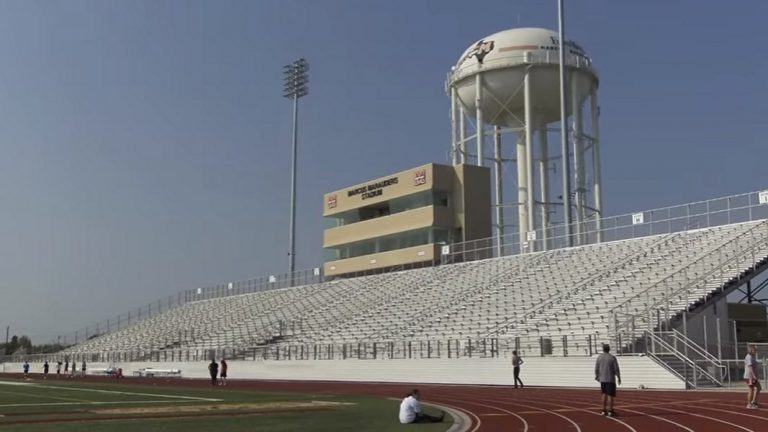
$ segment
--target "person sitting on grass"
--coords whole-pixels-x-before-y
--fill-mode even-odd
[[[442,412],[441,417],[435,417],[424,413],[421,407],[420,400],[421,397],[418,389],[414,389],[411,393],[404,398],[400,405],[399,420],[401,424],[424,423],[437,423],[442,422],[445,416],[445,412]]]

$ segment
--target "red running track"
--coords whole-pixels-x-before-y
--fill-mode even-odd
[[[400,398],[413,387],[419,387],[425,402],[432,402],[459,410],[468,415],[472,422],[467,430],[471,432],[490,431],[531,432],[535,431],[678,432],[688,431],[705,432],[768,432],[768,409],[746,410],[746,392],[690,391],[619,390],[615,408],[619,415],[615,418],[603,417],[600,412],[602,408],[599,389],[533,388],[516,389],[504,386],[468,386],[438,385],[289,382],[254,382],[247,385],[270,390],[345,394],[369,394]]]
[[[615,418],[603,417],[600,413],[602,408],[599,389],[538,388],[515,389],[505,386],[483,386],[371,383],[272,381],[246,381],[230,380],[228,387],[216,387],[222,391],[233,389],[245,389],[326,394],[359,394],[401,399],[411,388],[420,388],[424,402],[431,402],[463,412],[471,420],[466,431],[519,432],[552,431],[603,432],[768,432],[768,408],[761,408],[753,410],[746,409],[746,392],[696,391],[619,390],[615,408],[619,415]],[[200,387],[211,386],[207,380],[175,379],[141,379],[131,378],[120,383],[156,383],[164,386],[185,387]],[[111,379],[88,377],[90,381]],[[768,407],[768,396],[760,396]]]

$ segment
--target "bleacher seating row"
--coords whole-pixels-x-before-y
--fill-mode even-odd
[[[618,307],[628,313],[642,313],[663,299],[671,312],[684,310],[768,255],[768,221],[758,221],[607,243],[346,279],[339,279],[318,284],[191,302],[149,319],[69,348],[67,352],[78,353],[115,351],[234,348],[245,349],[272,344],[298,344],[496,337],[534,340],[544,336],[551,338],[607,334],[611,321],[610,311]],[[698,278],[702,278],[696,286],[684,292],[678,292]],[[733,256],[732,264],[720,265]]]

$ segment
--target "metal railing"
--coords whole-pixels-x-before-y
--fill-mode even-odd
[[[579,224],[571,224],[572,235],[567,238],[564,224],[554,225],[542,230],[535,231],[530,235],[534,240],[521,240],[518,233],[507,234],[499,239],[494,237],[445,245],[443,253],[433,265],[446,264],[549,250],[665,234],[734,223],[768,219],[768,206],[765,201],[768,197],[768,191],[758,191],[703,201],[604,218],[598,220],[594,217]],[[241,281],[225,283],[203,288],[188,289],[150,303],[114,317],[57,337],[53,342],[65,346],[77,344],[99,336],[117,331],[191,302],[324,282],[325,278],[320,267],[289,274],[278,274]],[[403,270],[424,266],[420,264],[399,266],[396,270]],[[360,276],[371,273],[363,272]]]
[[[641,337],[646,341],[645,353],[667,368],[671,372],[686,383],[690,388],[697,388],[707,383],[717,386],[722,386],[725,367],[716,359],[707,358],[702,354],[702,350],[694,343],[673,332],[665,332],[657,334],[650,331],[644,330]],[[670,361],[669,356],[678,362],[682,370],[674,367],[674,362]],[[702,358],[695,358],[698,354]]]
[[[504,358],[510,358],[514,349],[523,357],[568,357],[591,356],[600,350],[600,335],[580,336],[542,336],[527,338],[443,338],[396,340],[368,340],[349,342],[323,343],[280,343],[248,347],[214,346],[199,348],[183,348],[119,350],[41,354],[23,354],[8,356],[0,356],[0,363],[19,363],[27,361],[32,364],[55,361],[71,361],[95,363],[156,362],[180,362],[208,360],[212,357],[258,361],[263,360],[344,360],[348,359],[371,360],[406,359]]]
[[[650,286],[611,309],[610,314],[613,318],[612,327],[613,339],[617,340],[621,338],[622,333],[632,333],[638,329],[638,323],[645,329],[662,328],[679,311],[673,311],[671,305],[672,300],[681,296],[685,297],[687,305],[691,292],[716,277],[716,281],[720,286],[724,281],[723,269],[733,265],[735,275],[738,279],[740,272],[753,268],[760,256],[757,251],[765,251],[768,247],[768,220],[753,227],[746,232],[725,242],[708,253],[701,256],[684,267],[669,274]],[[711,259],[718,257],[704,273],[691,278],[688,271],[701,263]],[[738,244],[740,248],[744,246],[745,238],[751,240],[747,243],[746,250],[741,250],[724,256],[722,252],[725,247]],[[646,304],[645,308],[638,312],[630,312],[630,305],[639,302]],[[683,280],[676,289],[671,281],[676,278]],[[658,296],[659,292],[663,293],[661,300],[654,300],[652,293]],[[660,312],[665,312],[665,318],[661,318]],[[754,235],[765,231],[762,236]]]
[[[591,217],[581,223],[570,223],[571,235],[567,237],[565,224],[553,225],[544,229],[534,230],[527,234],[525,239],[521,239],[518,232],[510,233],[499,238],[493,237],[445,245],[440,262],[448,263],[512,255],[623,240],[701,229],[737,223],[768,219],[768,203],[764,202],[768,197],[768,191],[757,191],[702,201],[603,218]]]

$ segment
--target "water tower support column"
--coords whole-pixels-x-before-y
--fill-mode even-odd
[[[533,149],[534,143],[533,134],[534,130],[532,98],[532,68],[528,67],[524,80],[525,128],[526,156],[524,160],[526,167],[526,176],[525,187],[526,191],[525,204],[527,208],[527,219],[528,231],[532,231],[536,230],[535,221],[534,182],[534,153]],[[535,251],[535,241],[530,241],[528,249],[529,253]],[[530,52],[525,54],[530,57]],[[527,238],[521,240],[527,240]]]
[[[458,127],[456,115],[457,111],[457,107],[456,92],[455,87],[451,87],[451,96],[450,94],[451,102],[450,112],[451,124],[451,134],[452,146],[451,144],[452,161],[453,165],[457,165],[459,160],[459,156],[460,148],[458,141],[458,136],[457,129]]]
[[[466,128],[464,108],[461,106],[459,106],[459,142],[458,146],[460,154],[459,159],[460,163],[463,164],[467,163],[466,144]]]
[[[572,78],[571,83],[572,122],[573,126],[572,132],[573,140],[574,170],[576,215],[576,237],[579,244],[584,244],[584,192],[585,188],[584,181],[584,167],[582,125],[582,104],[578,97],[579,91],[578,80]]]
[[[590,97],[591,107],[592,136],[593,142],[592,149],[593,167],[594,189],[593,193],[594,205],[596,212],[596,218],[597,242],[602,242],[602,221],[603,213],[602,204],[600,150],[599,109],[597,91],[597,87],[593,86]]]
[[[502,256],[503,248],[504,225],[503,224],[503,192],[502,187],[503,181],[502,166],[503,160],[502,156],[501,137],[501,128],[497,125],[494,129],[494,159],[495,181],[495,207],[496,225],[495,229],[497,242],[496,247],[496,257]]]
[[[481,108],[482,96],[482,74],[478,73],[476,77],[476,140],[477,150],[476,148],[477,156],[477,166],[484,166],[484,150],[483,146],[484,134],[483,113]]]
[[[541,240],[542,250],[546,251],[549,247],[549,234],[548,230],[549,222],[549,193],[548,144],[547,129],[545,124],[539,131],[540,153],[539,165],[540,183],[540,194],[541,228],[542,236]]]
[[[523,246],[526,239],[527,232],[529,231],[528,222],[527,206],[525,201],[527,198],[526,184],[527,180],[527,148],[525,136],[525,132],[522,131],[518,133],[517,149],[518,199],[518,216],[519,238],[520,252],[524,254],[528,250]]]

